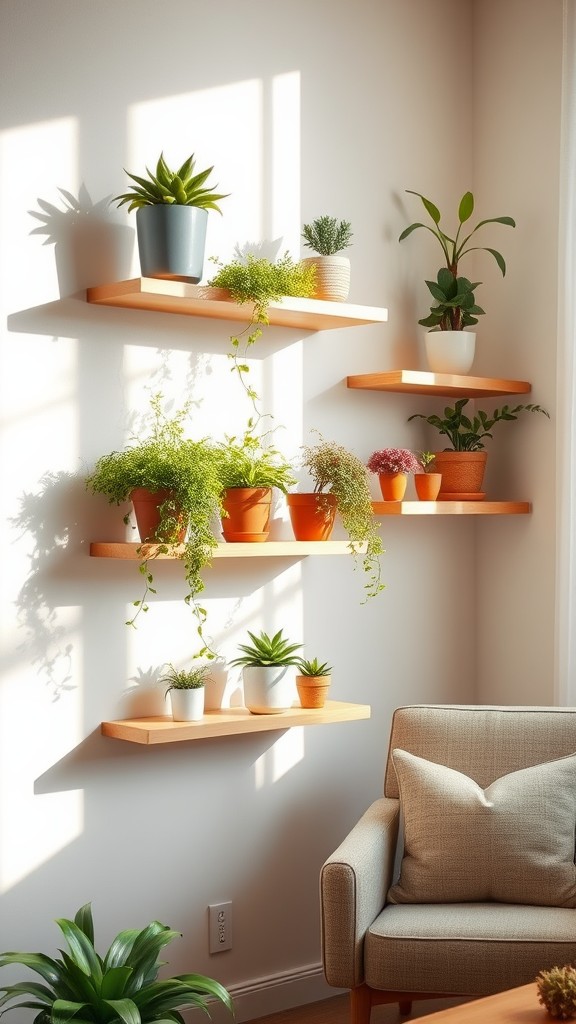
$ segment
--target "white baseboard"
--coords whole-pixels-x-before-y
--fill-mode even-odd
[[[326,984],[321,963],[301,967],[294,970],[252,980],[248,982],[227,986],[233,1000],[235,1009],[235,1024],[249,1021],[284,1010],[333,997],[344,990],[336,989]],[[232,1024],[230,1015],[223,1005],[217,1002],[211,1002],[209,1008],[213,1024]],[[189,1017],[191,1024],[208,1024],[208,1019],[202,1010],[193,1010]]]

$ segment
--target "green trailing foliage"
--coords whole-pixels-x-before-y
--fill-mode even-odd
[[[471,418],[463,412],[470,399],[464,398],[457,401],[454,407],[445,407],[443,416],[419,414],[409,416],[408,421],[420,418],[438,430],[440,434],[447,437],[450,442],[450,448],[445,450],[466,451],[478,451],[485,448],[485,439],[493,437],[491,431],[496,422],[516,420],[521,412],[539,412],[549,418],[549,413],[539,405],[533,403],[517,405],[511,409],[508,404],[496,409],[490,414],[480,409]]]
[[[505,260],[499,251],[492,248],[469,244],[476,232],[487,224],[498,224],[515,227],[515,221],[510,216],[482,219],[470,230],[465,228],[474,211],[474,195],[469,190],[461,198],[458,209],[458,228],[453,239],[440,226],[441,214],[437,206],[420,193],[412,190],[405,190],[420,199],[433,225],[416,222],[403,229],[398,241],[403,241],[416,230],[421,228],[431,233],[440,245],[446,266],[438,273],[436,281],[426,281],[427,286],[437,303],[426,318],[419,320],[420,325],[441,330],[460,330],[469,325],[477,323],[476,317],[485,311],[475,303],[474,292],[481,282],[471,282],[458,274],[459,264],[463,257],[472,251],[486,251],[494,258],[503,276],[506,272]]]
[[[67,943],[68,952],[61,951],[61,958],[53,959],[43,953],[7,952],[0,955],[0,967],[19,964],[39,975],[43,982],[26,981],[0,987],[1,1014],[11,1010],[29,1009],[35,1011],[34,1024],[146,1024],[153,1022],[184,1024],[182,1009],[201,1007],[210,1018],[209,1000],[219,1000],[233,1015],[233,1004],[229,993],[219,982],[199,974],[184,974],[158,980],[159,969],[165,964],[157,959],[162,949],[180,934],[155,920],[142,930],[130,929],[119,932],[103,957],[94,948],[94,929],[90,903],[77,912],[73,921],[63,918],[56,921]]]
[[[324,215],[307,224],[303,224],[302,235],[305,245],[318,254],[324,256],[334,255],[350,245],[352,236],[351,223],[343,220],[338,222],[336,218]]]
[[[175,171],[169,169],[162,152],[157,162],[155,174],[146,167],[147,179],[125,171],[136,184],[130,186],[130,190],[115,197],[113,201],[117,203],[118,207],[128,204],[128,212],[150,205],[183,205],[215,210],[222,213],[217,203],[228,195],[213,192],[211,186],[204,186],[214,167],[195,173],[195,163],[194,154],[188,157],[179,169]]]
[[[253,666],[257,667],[278,666],[288,666],[297,665],[299,661],[295,653],[303,644],[291,642],[283,636],[282,629],[272,636],[263,631],[257,635],[248,630],[248,635],[253,643],[249,644],[239,644],[240,650],[245,653],[232,661],[231,666]]]
[[[372,508],[372,500],[367,468],[359,457],[342,446],[320,436],[318,443],[303,446],[302,465],[308,472],[313,480],[315,493],[330,493],[335,496],[342,525],[348,534],[352,553],[358,557],[358,545],[366,543],[367,551],[361,555],[363,568],[367,578],[365,589],[367,598],[374,596],[385,588],[381,580],[381,568],[380,557],[384,550],[379,533],[379,525]]]

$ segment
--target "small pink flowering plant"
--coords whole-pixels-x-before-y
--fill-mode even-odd
[[[370,471],[376,474],[391,473],[417,473],[420,469],[420,465],[416,457],[413,452],[407,449],[387,448],[373,452],[368,461],[367,466]]]

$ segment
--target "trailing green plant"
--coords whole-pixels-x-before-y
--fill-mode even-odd
[[[563,966],[557,966],[547,970],[543,970],[536,976],[536,983],[539,1002],[545,1007],[552,1018],[563,1020],[569,1020],[576,1017],[576,967],[570,964]]]
[[[165,692],[166,696],[173,689],[183,690],[203,688],[210,679],[210,675],[211,669],[210,665],[203,664],[187,669],[177,669],[169,662],[165,668],[165,672],[158,681],[163,684],[169,683]]]
[[[237,257],[226,265],[217,258],[210,257],[217,267],[217,272],[208,282],[209,286],[226,289],[238,304],[251,303],[252,309],[249,323],[242,332],[230,336],[231,350],[228,354],[233,363],[232,369],[237,372],[242,385],[258,419],[262,416],[258,406],[259,396],[247,379],[250,368],[246,361],[251,348],[262,335],[262,327],[269,323],[268,308],[270,302],[279,301],[285,296],[308,297],[314,294],[316,273],[315,267],[301,261],[295,262],[286,251],[276,262],[250,254],[243,258]]]
[[[335,442],[326,440],[319,434],[319,443],[302,446],[302,465],[309,473],[314,483],[314,493],[332,493],[335,497],[342,524],[349,537],[351,551],[355,557],[359,555],[359,547],[366,543],[366,552],[362,554],[362,567],[367,576],[366,599],[375,595],[385,588],[381,580],[381,567],[380,556],[384,551],[379,533],[379,525],[372,508],[372,500],[367,468],[358,456]]]
[[[201,574],[202,570],[211,560],[216,541],[213,531],[213,523],[221,513],[221,482],[218,474],[219,458],[216,446],[208,438],[197,441],[185,437],[184,422],[189,413],[190,403],[168,418],[162,408],[162,393],[155,393],[150,400],[152,416],[150,434],[142,440],[136,439],[122,451],[109,453],[98,460],[92,473],[87,477],[86,486],[92,493],[106,496],[109,502],[118,505],[128,502],[134,489],[144,487],[154,492],[166,489],[170,495],[160,507],[160,521],[154,545],[142,544],[136,549],[140,558],[139,571],[145,582],[145,591],[141,598],[133,602],[136,612],[127,624],[134,625],[139,613],[148,611],[147,597],[155,592],[151,563],[160,554],[178,554],[183,560],[187,591],[185,602],[190,604],[199,622],[198,632],[203,645],[200,654],[207,654],[202,628],[207,612],[196,601],[205,586]],[[181,547],[176,547],[183,521],[187,528],[186,540]],[[130,523],[131,511],[124,514],[124,523]]]
[[[290,666],[300,664],[295,652],[302,647],[302,643],[294,643],[283,637],[283,630],[281,629],[272,636],[263,631],[257,635],[248,630],[248,635],[253,643],[249,644],[240,644],[238,648],[245,653],[230,662],[232,666],[253,666],[257,667],[278,666]]]
[[[158,980],[158,972],[166,963],[157,959],[161,950],[180,934],[155,920],[142,930],[131,929],[120,931],[103,957],[95,950],[94,929],[90,903],[78,909],[73,921],[62,917],[56,921],[68,945],[68,952],[61,951],[61,958],[54,959],[42,953],[7,952],[0,955],[0,967],[19,964],[41,976],[42,983],[28,980],[0,987],[2,1014],[11,1010],[30,1009],[36,1011],[33,1024],[65,1024],[71,1020],[82,1024],[148,1024],[154,1022],[185,1024],[180,1010],[199,1006],[210,1016],[209,1000],[219,1000],[233,1015],[233,1004],[229,992],[217,981],[200,974],[188,973]]]
[[[305,245],[320,255],[325,256],[336,254],[351,244],[352,232],[350,222],[342,220],[338,222],[336,218],[324,215],[307,224],[303,224],[302,235]]]
[[[482,282],[471,282],[466,278],[459,275],[459,264],[463,257],[472,251],[486,251],[493,256],[503,276],[506,272],[506,264],[501,254],[496,249],[469,244],[474,234],[485,225],[498,223],[507,226],[516,227],[513,217],[505,216],[480,220],[468,233],[463,235],[463,227],[470,219],[474,210],[474,196],[469,190],[461,198],[458,209],[458,226],[454,238],[446,234],[440,226],[441,214],[437,206],[421,194],[412,190],[405,191],[419,197],[432,222],[432,226],[417,221],[403,230],[399,237],[401,242],[419,227],[429,231],[439,242],[446,265],[438,272],[436,281],[425,281],[437,305],[431,307],[427,317],[418,321],[421,325],[442,330],[460,330],[467,326],[477,324],[477,315],[482,315],[485,311],[475,303],[474,291]]]
[[[265,444],[265,435],[255,436],[251,431],[252,421],[241,437],[229,436],[219,446],[219,472],[222,488],[267,487],[276,487],[285,494],[295,481],[291,465],[275,446]]]
[[[496,422],[516,420],[521,412],[538,412],[549,418],[549,413],[539,405],[531,403],[524,405],[517,405],[512,408],[507,404],[493,410],[491,414],[479,409],[471,418],[463,411],[470,399],[464,398],[456,401],[455,407],[445,407],[443,416],[419,414],[412,414],[407,421],[420,418],[438,430],[440,434],[447,437],[450,442],[450,448],[444,450],[467,451],[478,451],[485,448],[485,439],[493,437],[491,431]]]
[[[195,173],[195,163],[194,154],[188,157],[178,170],[174,171],[170,169],[161,153],[157,163],[155,174],[146,167],[147,179],[124,170],[136,184],[129,186],[130,190],[115,197],[113,201],[117,203],[118,207],[128,204],[128,212],[150,205],[182,205],[215,210],[222,213],[217,203],[228,195],[212,192],[212,186],[204,186],[214,167]]]
[[[315,658],[311,660],[307,659],[300,659],[298,662],[298,666],[300,674],[307,677],[322,677],[330,675],[332,671],[332,667],[327,663],[321,663]]]

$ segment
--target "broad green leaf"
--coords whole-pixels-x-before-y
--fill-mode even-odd
[[[106,1005],[108,1005],[119,1018],[127,1024],[141,1024],[141,1015],[135,1003],[130,999],[122,999],[118,1000],[106,1000]]]
[[[461,224],[468,220],[472,214],[474,209],[474,200],[472,192],[466,192],[460,202],[458,214],[459,220]]]
[[[19,964],[30,968],[42,977],[54,987],[58,986],[61,981],[63,972],[62,965],[43,954],[37,953],[15,952],[8,952],[0,956],[0,967],[10,964]]]
[[[94,945],[94,932],[93,919],[91,909],[91,904],[89,902],[79,909],[74,918],[74,922],[86,936],[91,944]]]
[[[113,967],[108,969],[103,976],[100,991],[102,999],[107,1000],[120,998],[124,995],[128,981],[133,973],[133,968],[126,966]]]
[[[85,1004],[62,999],[54,1001],[52,1009],[51,1024],[64,1024],[75,1017],[85,1008]]]

